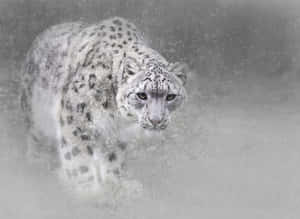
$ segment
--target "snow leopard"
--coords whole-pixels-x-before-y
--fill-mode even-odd
[[[187,96],[185,86],[189,69],[186,64],[179,62],[169,62],[157,51],[151,48],[135,25],[124,18],[114,17],[92,24],[81,22],[65,23],[52,26],[37,36],[26,56],[22,78],[20,99],[28,127],[28,137],[27,144],[29,157],[38,156],[39,147],[46,147],[57,152],[60,172],[64,183],[77,191],[97,191],[106,183],[113,183],[118,184],[122,179],[126,159],[127,143],[124,137],[124,130],[132,124],[136,124],[142,130],[150,132],[161,132],[168,127],[172,113],[182,106]],[[53,146],[46,146],[41,143],[46,138],[51,140]]]

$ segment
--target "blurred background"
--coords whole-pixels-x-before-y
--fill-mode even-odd
[[[21,60],[36,35],[51,25],[68,21],[75,21],[81,19],[91,22],[96,22],[114,15],[126,17],[136,23],[152,41],[154,47],[158,49],[168,58],[181,59],[187,62],[196,69],[200,69],[199,74],[231,74],[242,71],[251,74],[256,74],[268,76],[278,76],[290,71],[296,66],[300,40],[299,33],[300,20],[299,15],[299,1],[295,0],[280,1],[276,0],[251,1],[241,0],[128,0],[55,0],[49,1],[43,0],[0,0],[0,56],[2,60]]]
[[[298,219],[300,215],[300,151],[299,147],[300,113],[300,1],[296,0],[118,0],[0,0],[0,205],[0,218],[7,219],[29,218],[34,219],[108,218],[117,219],[189,218],[260,219]],[[128,168],[133,176],[144,185],[145,194],[138,200],[103,206],[95,203],[81,203],[68,196],[59,185],[56,175],[45,167],[28,164],[24,158],[26,143],[26,131],[18,98],[19,80],[21,64],[34,38],[42,31],[50,26],[58,23],[81,20],[93,23],[112,16],[122,16],[134,22],[145,35],[152,47],[158,50],[170,61],[186,61],[192,70],[187,87],[190,98],[175,118],[162,141],[146,140],[136,145],[128,158]]]

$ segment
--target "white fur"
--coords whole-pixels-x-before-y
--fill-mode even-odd
[[[58,121],[59,99],[57,95],[53,94],[53,91],[42,88],[37,85],[35,85],[33,89],[32,106],[32,118],[36,129],[41,130],[43,135],[50,138],[55,138],[56,140],[59,135],[58,129],[59,127]]]

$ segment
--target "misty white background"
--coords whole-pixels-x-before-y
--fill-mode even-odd
[[[281,219],[299,219],[300,191],[300,150],[299,146],[300,110],[299,81],[300,15],[300,2],[294,1],[264,0],[260,1],[214,0],[62,0],[0,0],[0,203],[0,218],[7,219],[29,218],[33,219],[48,218],[116,218],[125,219],[180,218]],[[43,167],[29,165],[24,158],[26,132],[17,97],[21,63],[31,43],[37,34],[51,25],[68,21],[84,20],[94,22],[115,15],[127,18],[135,22],[146,35],[152,46],[172,61],[186,61],[193,71],[188,84],[189,99],[186,105],[177,115],[170,129],[165,132],[165,141],[147,142],[137,145],[130,155],[128,166],[132,175],[144,185],[145,195],[139,199],[121,203],[116,206],[100,206],[94,203],[80,203],[63,192],[53,172]]]

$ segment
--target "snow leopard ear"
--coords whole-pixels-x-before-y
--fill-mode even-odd
[[[179,78],[182,83],[182,85],[185,85],[187,80],[187,75],[189,71],[190,73],[190,70],[187,64],[185,63],[180,62],[176,62],[174,63],[170,63],[168,67],[168,71],[173,73]]]
[[[141,71],[141,67],[137,60],[135,58],[131,57],[126,57],[123,61],[122,77],[121,79],[122,83],[125,82],[131,77],[135,75]]]

